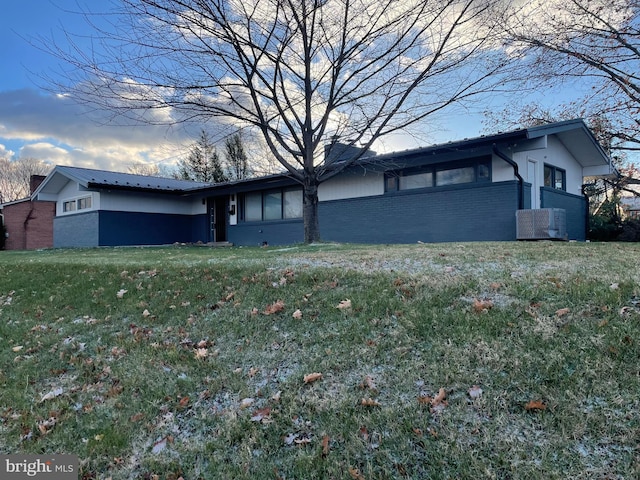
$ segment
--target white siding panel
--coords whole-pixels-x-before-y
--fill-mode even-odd
[[[180,197],[137,194],[122,192],[103,192],[101,198],[100,204],[101,210],[132,212],[157,213],[192,215],[195,214],[206,213],[206,205],[203,205],[202,198],[192,199],[185,199]]]
[[[380,195],[384,194],[384,175],[379,172],[367,172],[367,175],[357,174],[342,174],[330,179],[319,186],[318,193],[319,201],[325,201],[352,198]]]

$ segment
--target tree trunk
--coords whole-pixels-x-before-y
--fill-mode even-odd
[[[303,212],[304,234],[304,243],[308,244],[320,241],[320,233],[318,213],[318,187],[317,182],[311,181],[309,182],[305,182],[303,189]]]

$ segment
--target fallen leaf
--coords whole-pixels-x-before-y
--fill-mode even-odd
[[[271,407],[265,407],[265,408],[257,410],[253,413],[250,419],[251,421],[256,422],[261,422],[269,419],[271,411]]]
[[[357,468],[349,467],[348,471],[353,480],[365,480],[365,478],[360,472]]]
[[[152,454],[158,454],[165,450],[167,445],[167,437],[165,437],[160,440],[154,443],[154,444],[152,448]]]
[[[179,402],[179,406],[184,408],[185,407],[189,404],[190,398],[187,396],[180,398]]]
[[[18,352],[22,350],[23,350],[24,346],[20,345],[18,346],[16,346],[12,347],[12,351],[14,352]]]
[[[298,445],[305,445],[311,443],[311,438],[307,436],[305,436],[298,438],[294,439],[294,443]]]
[[[312,383],[318,380],[322,379],[323,375],[322,373],[315,372],[306,375],[302,378],[305,384]]]
[[[254,403],[254,398],[245,398],[241,400],[240,404],[240,408],[242,409],[247,408],[250,406]]]
[[[117,298],[123,298],[124,296],[128,291],[129,290],[121,289],[116,294]]]
[[[470,388],[468,392],[470,397],[473,399],[477,399],[478,398],[482,395],[483,391],[478,385],[475,385]]]
[[[444,388],[440,388],[438,393],[431,403],[433,407],[440,404],[444,402],[444,400],[446,397],[446,392]]]
[[[541,411],[546,409],[547,408],[545,404],[540,400],[532,400],[527,403],[524,408],[528,411]]]
[[[281,391],[277,391],[271,398],[274,402],[279,402],[281,397]]]
[[[298,438],[298,434],[291,433],[284,437],[283,440],[286,445],[292,445],[297,438]]]
[[[362,388],[366,388],[373,391],[377,391],[377,387],[373,379],[370,375],[366,375],[362,384],[361,385]]]
[[[350,299],[346,299],[341,301],[340,301],[336,308],[343,310],[348,309],[349,309],[352,307],[352,303]]]
[[[251,313],[250,311],[251,315],[256,315],[260,312],[259,311],[256,307],[252,308]]]
[[[198,348],[196,349],[195,350],[195,358],[200,360],[208,357],[208,349],[206,348]]]
[[[324,435],[322,441],[322,456],[324,457],[328,456],[329,452],[330,446],[329,447],[330,438],[328,435]]]
[[[616,290],[620,289],[619,288],[619,284],[617,283],[612,283],[609,287],[611,291]]]
[[[563,309],[558,309],[555,313],[555,314],[557,317],[561,317],[566,315],[572,311],[568,308],[561,308]]]
[[[63,388],[59,387],[51,391],[46,394],[41,398],[40,402],[42,402],[53,399],[63,394]]]
[[[493,304],[494,303],[489,300],[481,300],[475,299],[473,303],[473,310],[478,313],[481,313],[486,312],[492,308],[493,308]]]
[[[377,401],[377,400],[370,398],[362,398],[361,403],[362,406],[373,407],[375,407],[380,406],[380,402]]]
[[[283,300],[279,300],[274,303],[267,306],[264,311],[263,313],[267,315],[269,315],[277,313],[283,310],[285,306]]]
[[[146,309],[142,312],[142,316],[145,317],[149,317],[151,314],[148,309]]]
[[[300,309],[297,309],[292,315],[293,318],[297,319],[301,319],[303,315]]]

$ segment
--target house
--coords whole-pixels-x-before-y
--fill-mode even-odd
[[[608,157],[582,120],[573,120],[426,147],[381,155],[369,154],[319,186],[319,216],[322,239],[328,241],[370,243],[396,243],[470,241],[508,241],[516,239],[516,211],[523,209],[556,208],[565,211],[567,238],[581,240],[586,239],[588,203],[582,189],[584,178],[616,174]],[[303,241],[302,189],[287,173],[218,184],[207,184],[68,167],[56,167],[34,194],[35,199],[57,202],[53,226],[55,247],[154,244],[181,242],[230,242],[236,245],[291,244]],[[329,168],[340,169],[343,165],[340,155],[333,155]]]
[[[620,201],[624,216],[625,219],[636,220],[640,220],[640,197],[625,196],[620,199]]]
[[[53,247],[53,220],[55,213],[55,202],[34,202],[33,196],[2,204],[2,211],[6,235],[4,249],[9,250],[28,250]],[[45,180],[44,176],[33,175],[30,180],[31,193]]]

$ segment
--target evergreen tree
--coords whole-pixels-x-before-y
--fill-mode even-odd
[[[180,178],[193,181],[215,183],[226,182],[228,179],[224,172],[220,158],[215,145],[207,132],[202,130],[198,141],[191,147],[190,152],[187,158],[179,162],[179,169],[178,173]]]
[[[239,132],[225,139],[225,161],[228,180],[241,180],[249,177],[250,175],[248,162],[248,158],[243,145],[242,136]]]

